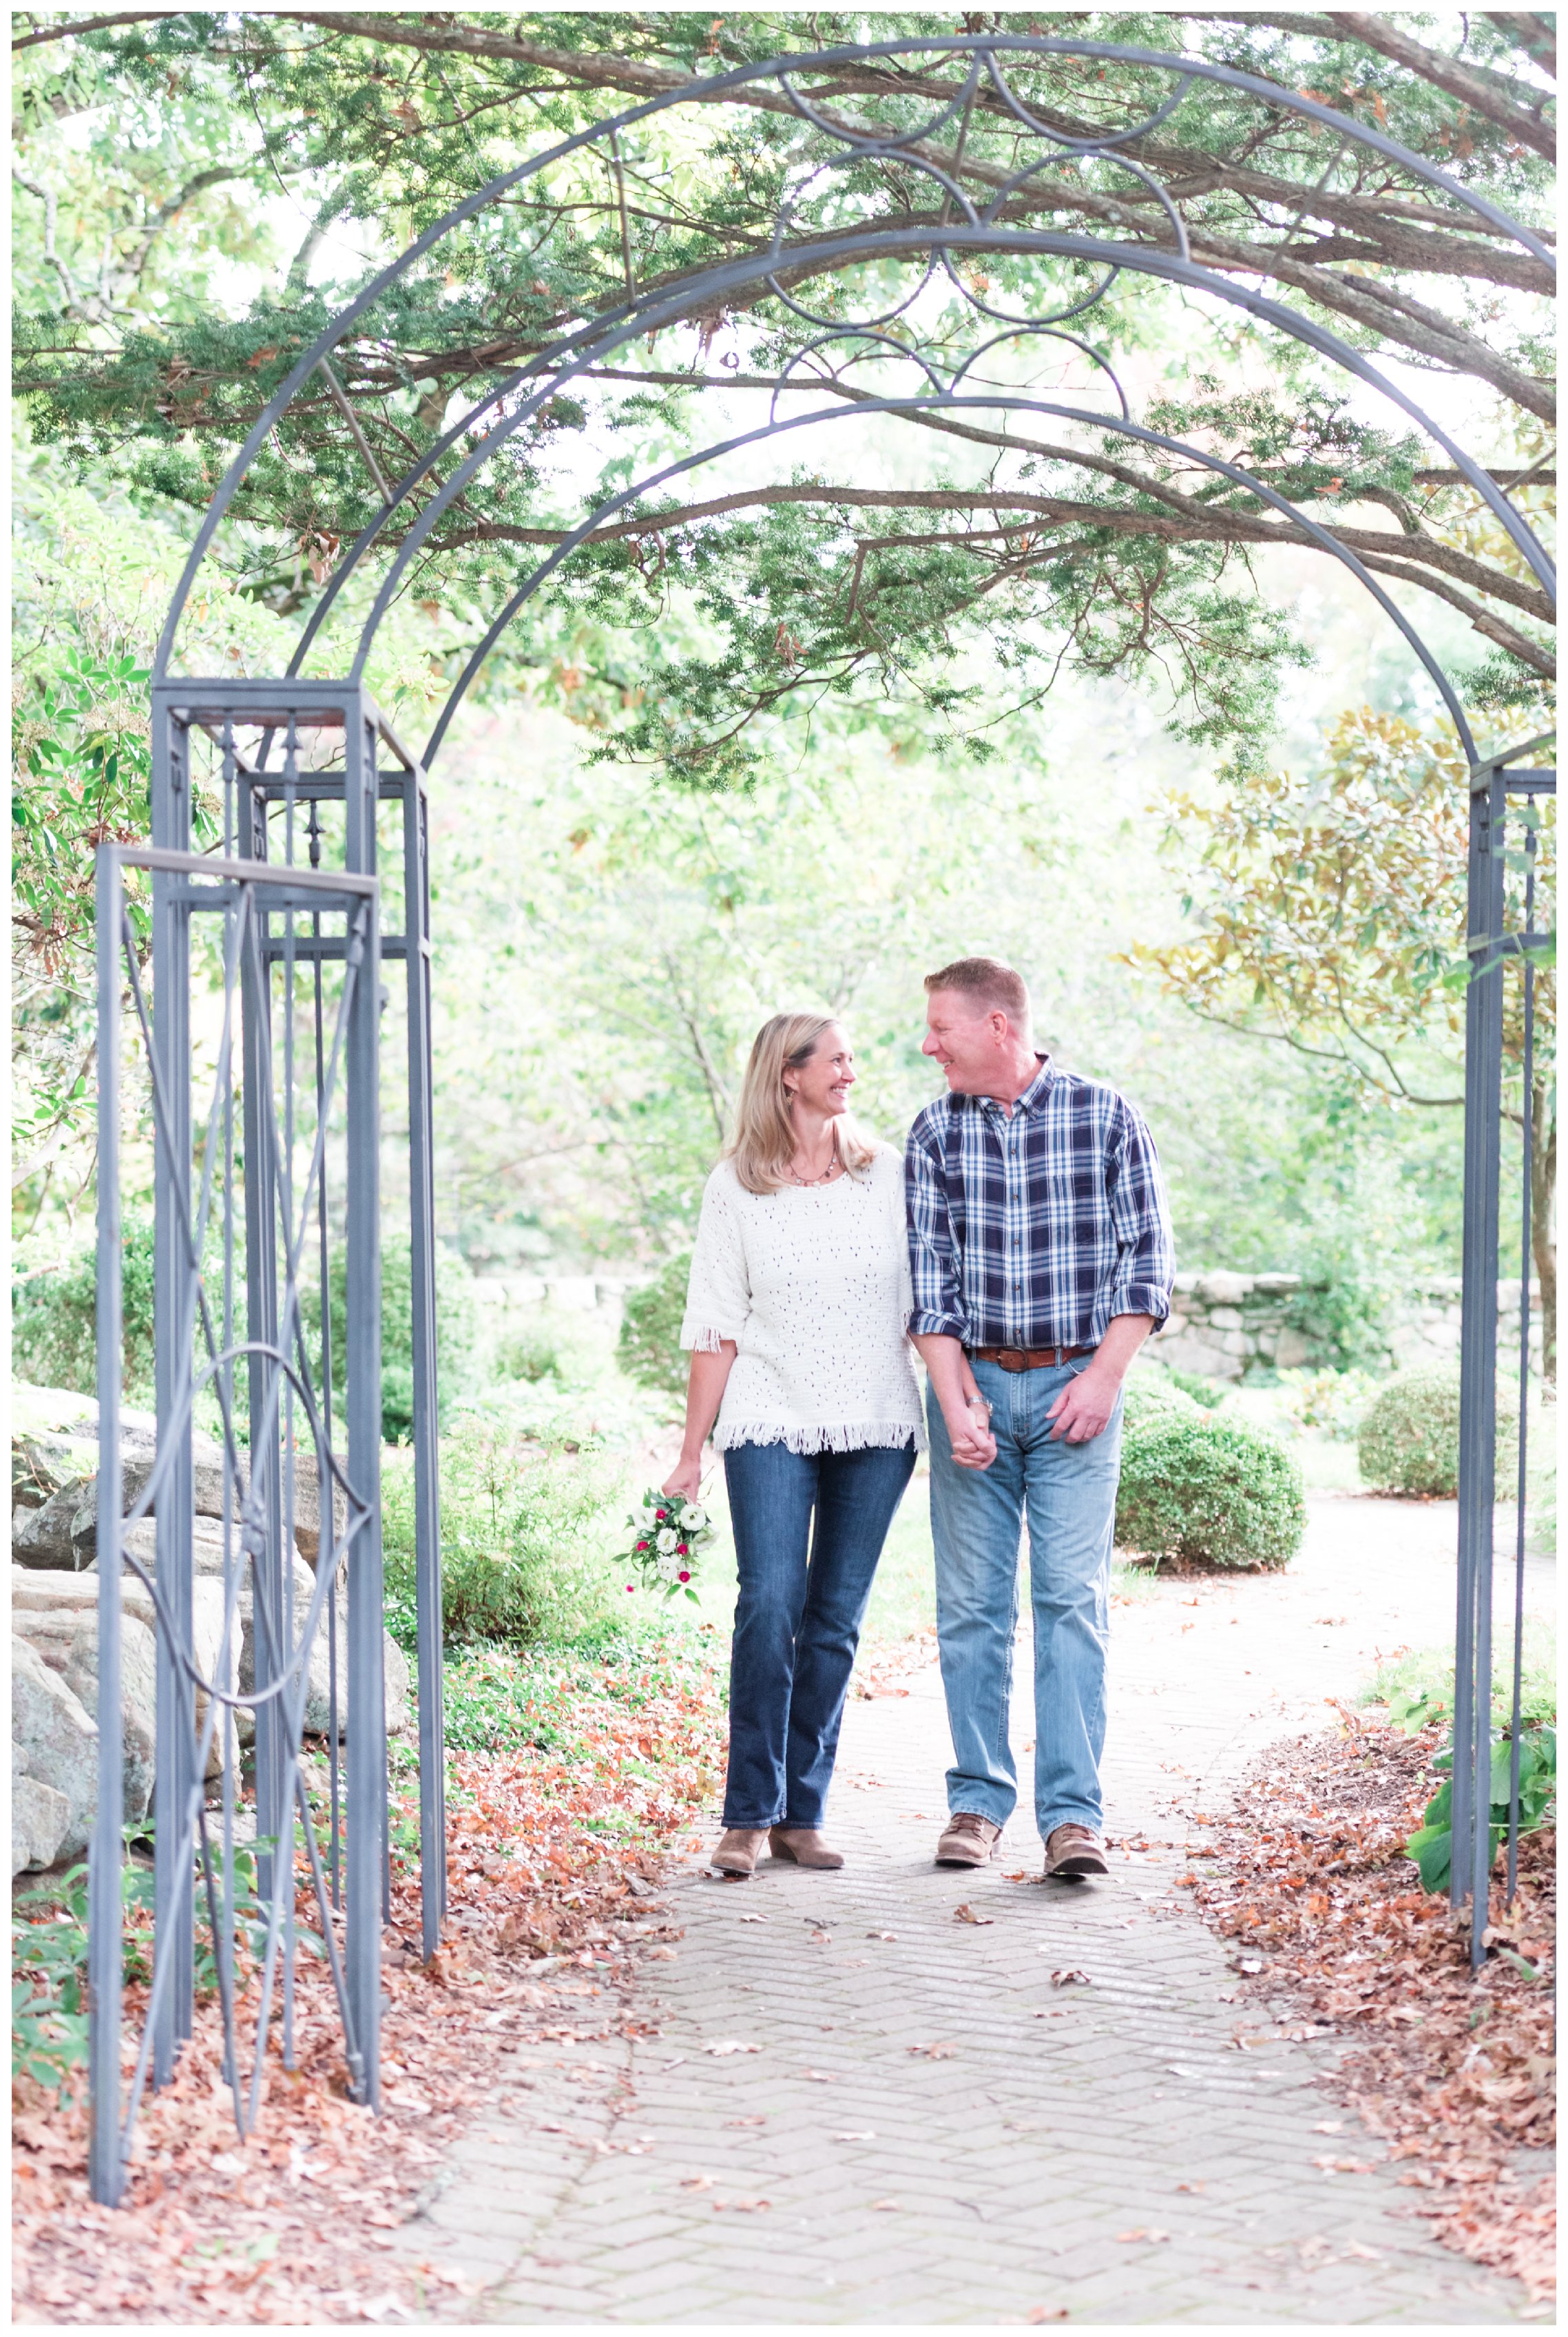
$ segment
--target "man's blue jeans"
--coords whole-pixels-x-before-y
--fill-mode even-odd
[[[782,1443],[740,1444],[723,1455],[740,1582],[731,1654],[730,1745],[723,1821],[726,1828],[819,1828],[833,1770],[845,1697],[867,1601],[887,1530],[915,1465],[914,1437],[905,1446],[799,1455]]]
[[[946,1781],[950,1813],[971,1812],[1004,1825],[1016,1804],[1017,1785],[1008,1731],[1022,1526],[1027,1521],[1034,1640],[1035,1709],[1034,1800],[1041,1836],[1069,1821],[1101,1830],[1103,1815],[1098,1767],[1103,1745],[1109,1574],[1120,1461],[1122,1405],[1101,1437],[1076,1445],[1051,1436],[1050,1408],[1070,1380],[1086,1367],[1087,1360],[1014,1374],[976,1359],[974,1376],[991,1405],[997,1458],[985,1472],[957,1468],[939,1406],[928,1393],[932,1514],[940,1659],[955,1755]]]

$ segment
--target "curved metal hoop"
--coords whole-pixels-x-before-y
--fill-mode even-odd
[[[1002,393],[991,396],[946,395],[939,398],[867,400],[768,425],[676,461],[605,502],[539,564],[495,618],[456,681],[420,759],[429,768],[460,703],[503,633],[532,596],[605,520],[642,494],[701,464],[769,439],[828,421],[916,411],[997,410],[1034,413],[1115,433],[1139,443],[1188,458],[1247,491],[1306,530],[1362,583],[1406,639],[1441,696],[1468,758],[1474,758],[1475,744],[1463,709],[1442,666],[1412,623],[1352,551],[1275,490],[1238,465],[1132,421],[1055,402]]]
[[[999,73],[997,58],[1085,57],[1171,73],[1180,84],[1171,99],[1143,123],[1073,143],[1025,114],[1024,126],[1065,152],[1086,156],[1099,153],[1126,168],[1131,160],[1110,150],[1168,118],[1197,81],[1237,91],[1335,130],[1347,142],[1382,154],[1512,239],[1549,267],[1555,263],[1548,247],[1519,222],[1397,142],[1304,94],[1230,67],[1132,45],[1002,33],[871,43],[774,59],[691,83],[593,124],[476,191],[431,226],[339,312],[299,359],[255,422],[211,499],[175,591],[154,657],[154,678],[165,679],[183,611],[200,566],[255,456],[313,371],[382,295],[449,233],[549,165],[680,103],[717,102],[756,83],[771,80],[788,90],[789,74],[875,61],[970,57],[975,61],[960,91],[937,119],[946,120],[973,87],[982,64],[1013,109],[1021,103]],[[1536,540],[1494,484],[1416,405],[1330,334],[1192,264],[1183,254],[1165,255],[1089,239],[1037,235],[999,236],[994,229],[982,239],[983,248],[1081,256],[1191,283],[1268,318],[1392,397],[1455,461],[1550,590],[1549,570]],[[636,312],[641,331],[650,329],[650,311],[635,298],[587,319],[482,403],[482,410],[559,358],[558,380],[589,363],[586,344],[599,349]],[[674,301],[663,297],[652,310],[653,327],[675,321],[709,292],[746,280],[744,262],[701,272]],[[350,550],[354,564],[439,453],[432,448]],[[901,240],[875,230],[855,242],[856,256],[895,256]],[[974,229],[928,231],[916,241],[974,248]],[[845,147],[857,142],[843,128],[824,121],[818,125]],[[448,447],[473,421],[472,414],[444,442]],[[377,624],[387,602],[384,587],[373,621]],[[319,607],[308,632],[312,639],[326,611]],[[894,152],[902,141],[884,141],[877,151]],[[472,460],[460,470],[465,482],[473,475]],[[538,407],[534,400],[524,406],[524,419]],[[328,599],[335,599],[340,585],[335,577]],[[798,110],[810,105],[789,92]],[[400,553],[396,574],[407,566]]]

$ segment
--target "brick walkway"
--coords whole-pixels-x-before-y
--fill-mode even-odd
[[[1107,1885],[1041,1886],[1033,1826],[1015,1816],[1002,1859],[973,1879],[931,1867],[948,1745],[936,1671],[916,1673],[906,1696],[851,1704],[831,1830],[851,1862],[838,1876],[770,1868],[747,1887],[704,1881],[695,1859],[676,1869],[667,1903],[685,1935],[671,1961],[646,1965],[638,2008],[658,2036],[525,2050],[499,2067],[496,2090],[405,2237],[478,2283],[457,2317],[485,2322],[1003,2323],[1061,2317],[1100,2322],[1477,2323],[1531,2318],[1519,2290],[1434,2244],[1391,2172],[1335,2173],[1315,2160],[1380,2160],[1382,2148],[1315,2083],[1339,2050],[1332,2041],[1262,2037],[1259,2006],[1234,2007],[1225,1951],[1171,1890],[1193,1829],[1171,1806],[1202,1809],[1281,1727],[1322,1725],[1324,1696],[1352,1691],[1379,1649],[1440,1641],[1451,1628],[1453,1511],[1332,1498],[1316,1502],[1308,1550],[1284,1579],[1161,1587],[1154,1600],[1117,1609],[1113,1713],[1107,1776],[1112,1835],[1148,1833],[1148,1855],[1120,1854]]]

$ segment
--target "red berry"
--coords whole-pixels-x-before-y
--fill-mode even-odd
[[[681,1569],[679,1575],[679,1580],[683,1584],[689,1582],[691,1578],[690,1574],[687,1570]]]

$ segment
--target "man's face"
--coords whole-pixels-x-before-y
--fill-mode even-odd
[[[1010,1026],[1007,1016],[967,993],[955,991],[937,991],[928,994],[927,1030],[922,1051],[945,1070],[950,1092],[961,1094],[985,1093],[1009,1042]]]

